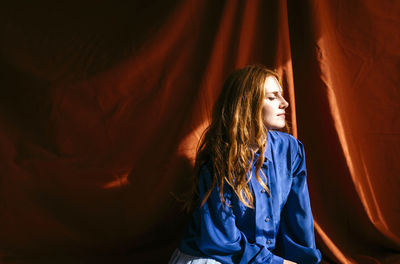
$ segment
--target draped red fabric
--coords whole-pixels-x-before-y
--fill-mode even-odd
[[[392,1],[363,0],[345,1],[267,1],[160,0],[115,3],[103,1],[81,3],[40,1],[30,4],[7,4],[0,9],[1,32],[0,51],[0,263],[166,263],[177,244],[188,217],[181,209],[190,181],[196,144],[209,119],[209,114],[226,75],[236,68],[248,64],[259,63],[277,69],[283,77],[285,94],[290,103],[290,124],[292,131],[305,145],[307,156],[308,182],[315,221],[317,244],[323,255],[323,263],[400,263],[400,118],[400,3]]]

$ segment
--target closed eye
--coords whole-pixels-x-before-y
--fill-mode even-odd
[[[272,101],[273,100],[277,98],[275,97],[268,97],[268,99]]]

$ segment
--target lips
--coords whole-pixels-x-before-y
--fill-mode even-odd
[[[285,118],[285,113],[282,113],[277,115],[280,117],[281,117]]]

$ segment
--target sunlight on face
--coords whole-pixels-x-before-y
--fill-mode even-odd
[[[264,125],[268,130],[273,129],[280,129],[285,127],[285,110],[289,105],[287,101],[283,98],[282,94],[283,90],[277,79],[273,76],[268,76],[264,84],[265,93],[265,97],[263,103],[262,113],[262,117]]]

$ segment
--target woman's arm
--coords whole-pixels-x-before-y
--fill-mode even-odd
[[[314,228],[306,177],[306,170],[304,149],[300,141],[296,141],[297,145],[295,156],[292,165],[292,174],[293,180],[291,189],[286,203],[282,211],[281,216],[280,230],[278,235],[279,247],[282,254],[287,258],[300,264],[305,263],[310,264],[319,263],[321,259],[321,254],[315,245]]]

